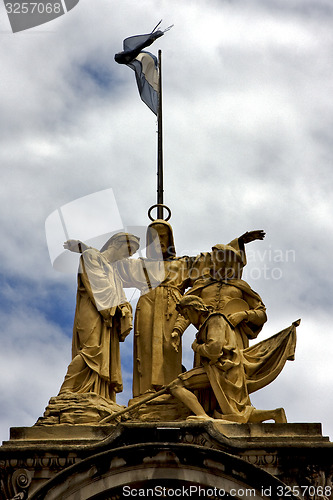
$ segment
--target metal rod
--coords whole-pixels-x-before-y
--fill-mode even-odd
[[[163,186],[163,144],[162,121],[162,63],[161,50],[159,50],[158,53],[159,85],[158,98],[158,147],[157,170],[157,204],[159,205],[163,205],[163,195],[164,191]],[[158,219],[163,219],[163,206],[157,206],[157,215]]]

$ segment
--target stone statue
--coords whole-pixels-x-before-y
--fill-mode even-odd
[[[233,324],[238,347],[242,349],[249,346],[249,339],[253,339],[257,337],[267,319],[265,307],[259,295],[251,289],[247,283],[239,279],[241,275],[241,271],[244,265],[244,257],[241,251],[230,245],[217,244],[212,248],[211,259],[211,266],[207,274],[199,276],[197,280],[192,280],[192,286],[186,294],[195,295],[201,297],[205,305],[215,312],[224,312],[229,303],[235,299],[245,299],[244,305],[248,310],[235,311],[228,319]],[[175,324],[172,343],[175,349],[178,349],[179,340],[184,331],[190,323],[190,321],[184,322],[183,316],[180,315]]]
[[[125,233],[117,233],[110,238],[100,251],[90,248],[84,250],[80,259],[76,307],[73,330],[72,359],[59,394],[67,392],[76,393],[88,393],[92,392],[108,400],[115,401],[117,393],[122,391],[122,382],[119,347],[119,342],[124,340],[132,328],[132,311],[131,306],[126,299],[116,265],[118,261],[130,256],[139,248],[139,240],[136,236]],[[64,247],[69,248],[70,243],[66,243]]]
[[[194,257],[176,257],[172,228],[166,221],[156,219],[147,229],[147,257],[143,259],[119,259],[110,266],[119,283],[119,289],[123,293],[123,287],[137,287],[142,291],[136,310],[134,330],[133,390],[134,396],[128,408],[102,419],[103,424],[135,409],[145,420],[153,408],[147,404],[153,399],[157,400],[153,415],[159,407],[161,415],[182,415],[183,409],[171,401],[181,401],[197,418],[216,418],[238,423],[257,422],[272,419],[280,423],[287,422],[283,408],[272,410],[256,410],[251,403],[249,394],[265,386],[274,380],[281,371],[287,359],[293,359],[296,341],[295,333],[298,322],[276,335],[249,348],[249,339],[256,338],[267,318],[265,307],[259,295],[241,278],[243,268],[246,264],[245,243],[265,237],[262,231],[249,232],[226,245],[216,244],[209,253],[202,253]],[[197,337],[192,346],[195,354],[193,371],[182,371],[180,340],[182,333],[191,322],[198,330]],[[79,242],[67,242],[67,247],[76,250],[81,246],[82,256],[99,253]],[[61,391],[66,391],[72,380],[70,367]],[[73,376],[81,378],[79,369]],[[108,253],[107,258],[112,260],[115,256]],[[105,283],[103,291],[111,285]],[[175,399],[165,395],[168,391]],[[105,306],[96,308],[105,311]]]
[[[290,328],[265,341],[245,350],[240,349],[236,333],[237,326],[244,321],[252,322],[251,313],[255,310],[250,299],[247,310],[242,303],[244,299],[236,297],[229,301],[230,314],[226,315],[219,312],[212,312],[200,297],[193,295],[187,295],[182,298],[177,306],[178,311],[197,328],[198,332],[192,346],[195,353],[195,365],[193,369],[179,375],[177,379],[168,386],[170,393],[188,407],[194,414],[193,419],[203,419],[220,418],[227,421],[242,423],[253,422],[260,422],[270,419],[274,419],[276,423],[287,422],[283,408],[272,410],[258,410],[253,407],[248,394],[270,383],[281,371],[287,359],[293,359],[296,340],[295,335],[296,323]],[[193,389],[198,393],[198,398],[192,393]]]
[[[192,261],[189,257],[176,258],[173,234],[170,224],[163,220],[157,220],[149,225],[147,232],[147,251],[146,260],[151,263],[159,259],[160,271],[163,277],[159,286],[145,290],[137,278],[137,272],[134,262],[128,263],[131,267],[126,275],[122,275],[126,286],[134,285],[141,289],[141,295],[136,308],[134,330],[133,379],[133,396],[137,397],[149,391],[155,391],[175,378],[182,370],[182,356],[181,347],[177,353],[171,345],[171,335],[175,321],[177,317],[176,305],[185,291],[187,277]],[[154,241],[158,235],[163,261],[156,255]]]
[[[142,395],[150,391],[154,392],[170,382],[182,371],[182,353],[180,339],[180,334],[177,340],[177,349],[173,348],[175,340],[172,335],[178,315],[176,305],[188,287],[192,286],[197,279],[209,276],[212,265],[212,253],[203,253],[194,257],[185,256],[181,257],[176,256],[172,226],[164,220],[157,219],[148,226],[147,235],[147,259],[131,259],[117,263],[117,268],[124,287],[136,287],[142,292],[136,308],[134,330],[133,379],[133,394],[134,398]],[[242,269],[246,263],[245,244],[256,239],[263,239],[266,234],[262,231],[252,231],[244,234],[228,244],[237,250],[240,256],[237,273],[241,277]],[[78,251],[78,242],[74,241],[70,248],[73,251]],[[181,331],[183,322],[189,324],[184,320],[179,320]],[[161,261],[161,253],[156,250],[157,245],[163,254]],[[156,286],[150,285],[152,281]]]
[[[134,331],[133,378],[133,393],[134,397],[138,396],[163,385],[174,379],[181,371],[181,349],[178,353],[171,347],[171,334],[174,322],[178,314],[175,307],[182,294],[177,287],[182,273],[178,273],[180,262],[173,263],[175,254],[171,225],[163,220],[157,220],[147,228],[147,259],[132,259],[117,263],[117,272],[124,287],[136,287],[142,292],[136,308]],[[65,246],[72,251],[80,251],[88,248],[85,244],[76,240],[70,240]],[[172,271],[174,277],[168,288],[166,284],[171,272],[169,265],[174,264]],[[162,281],[164,285],[158,286]]]
[[[211,253],[203,253],[194,257],[187,256],[177,257],[175,247],[172,228],[169,223],[158,218],[150,224],[147,231],[147,261],[151,263],[158,257],[154,251],[154,239],[158,238],[163,257],[163,272],[164,276],[160,285],[145,291],[137,278],[137,270],[135,261],[130,260],[125,264],[130,266],[127,273],[121,273],[125,286],[135,286],[141,289],[142,293],[137,305],[135,316],[134,335],[133,377],[133,396],[136,397],[150,391],[156,391],[173,380],[183,370],[182,363],[182,352],[179,340],[178,349],[174,349],[172,334],[178,314],[176,307],[177,303],[193,281],[193,276],[202,276],[211,269]],[[246,261],[244,244],[257,239],[263,239],[266,234],[262,231],[252,231],[245,234],[231,243],[241,253],[240,273]]]

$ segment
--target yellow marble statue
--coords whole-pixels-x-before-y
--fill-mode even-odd
[[[133,397],[140,396],[150,391],[156,391],[173,380],[182,370],[181,334],[176,340],[172,336],[178,314],[175,306],[187,289],[199,280],[209,278],[212,267],[212,253],[202,253],[194,257],[187,256],[177,257],[176,254],[172,226],[164,220],[157,219],[148,226],[147,233],[147,251],[145,259],[129,259],[117,263],[117,270],[122,281],[123,287],[136,287],[142,292],[136,308],[134,327],[133,382]],[[237,264],[237,276],[241,276],[242,270],[246,263],[245,244],[256,239],[263,239],[266,234],[262,231],[252,231],[245,234],[229,243],[239,254],[240,258]],[[75,240],[68,246],[71,251],[79,251],[79,247],[88,248],[82,243]],[[178,319],[179,332],[189,324],[183,319]],[[177,349],[173,348],[177,341]]]
[[[150,391],[156,391],[173,380],[183,369],[180,336],[178,340],[177,349],[174,348],[174,340],[172,336],[178,314],[175,306],[187,289],[200,277],[208,276],[212,267],[211,253],[202,253],[194,257],[187,256],[177,257],[176,254],[172,226],[164,220],[157,219],[150,224],[147,231],[147,256],[145,262],[151,276],[155,273],[156,281],[160,279],[162,283],[148,290],[145,276],[142,282],[142,262],[138,268],[137,261],[131,259],[127,261],[120,274],[123,280],[124,286],[134,286],[141,289],[141,295],[136,308],[134,330],[133,382],[133,396],[136,397]],[[240,259],[237,263],[237,272],[240,276],[246,261],[244,244],[257,239],[263,239],[266,234],[262,231],[254,231],[246,233],[228,244],[239,252]],[[156,240],[164,258],[162,262],[159,253],[155,251],[154,241]],[[154,270],[154,261],[159,267]]]
[[[73,331],[72,360],[70,364],[59,394],[69,393],[94,393],[110,401],[115,401],[117,392],[122,391],[122,381],[119,346],[119,342],[124,340],[132,328],[132,312],[131,305],[127,302],[116,266],[116,262],[132,255],[139,248],[139,239],[134,235],[123,233],[117,233],[111,237],[100,251],[90,248],[84,250],[80,259],[78,278],[77,299]],[[71,243],[67,242],[64,246],[70,248]]]
[[[254,307],[249,304],[247,309],[242,303],[243,299],[235,298],[231,314],[225,315],[219,312],[212,312],[204,303],[200,297],[193,295],[187,295],[182,298],[177,306],[178,311],[197,328],[198,332],[192,346],[195,353],[195,368],[179,375],[169,387],[169,392],[189,408],[195,415],[191,418],[205,419],[218,418],[228,421],[241,423],[254,422],[261,422],[270,419],[274,419],[276,423],[287,422],[283,408],[272,410],[257,410],[252,405],[248,394],[270,383],[281,371],[287,359],[293,359],[296,341],[295,328],[298,323],[293,324],[290,328],[265,341],[245,350],[240,348],[236,333],[241,323],[251,321],[251,313]],[[192,391],[196,390],[198,398]]]
[[[147,252],[146,265],[150,265],[150,270],[156,256],[152,242],[158,236],[163,259],[156,262],[163,274],[160,285],[147,290],[147,282],[140,283],[141,268],[133,261],[128,263],[130,267],[126,274],[121,274],[125,286],[135,286],[141,289],[141,295],[136,308],[134,330],[133,379],[133,397],[139,396],[149,391],[157,390],[174,379],[182,370],[182,352],[180,347],[178,352],[173,348],[171,335],[177,316],[176,305],[184,293],[187,286],[188,276],[194,259],[190,257],[176,257],[173,234],[170,224],[162,220],[156,220],[148,227],[147,236]]]

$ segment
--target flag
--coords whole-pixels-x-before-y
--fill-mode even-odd
[[[133,36],[126,38],[123,42],[123,51],[119,53],[115,54],[115,61],[120,64],[125,64],[134,70],[140,96],[143,102],[157,115],[158,109],[159,74],[157,58],[152,54],[143,50],[146,47],[150,46],[155,40],[163,35],[170,27],[163,31],[155,29],[160,25],[161,20],[151,33],[147,34]]]
[[[127,65],[134,70],[140,96],[143,102],[157,115],[158,107],[159,76],[159,74],[157,59],[154,55],[148,52],[141,52],[136,58],[129,63]]]

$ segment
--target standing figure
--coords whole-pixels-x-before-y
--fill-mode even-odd
[[[189,271],[194,259],[190,257],[176,257],[172,227],[167,221],[157,219],[148,226],[147,233],[147,247],[145,259],[131,260],[120,264],[119,271],[125,287],[136,287],[140,289],[141,293],[136,309],[134,327],[133,380],[133,397],[139,396],[149,391],[155,391],[171,381],[182,371],[182,357],[181,348],[176,353],[171,344],[171,335],[177,315],[176,305],[182,296],[187,286]]]
[[[116,266],[117,261],[124,259],[135,253],[139,246],[139,238],[133,235],[125,233],[117,233],[110,238],[100,251],[90,248],[84,250],[80,259],[75,317],[74,320],[72,350],[72,360],[70,364],[59,394],[67,392],[80,393],[95,393],[108,400],[115,402],[117,393],[122,391],[122,383],[119,342],[124,340],[132,328],[132,306],[127,302]],[[64,247],[71,249],[71,242],[67,242]]]
[[[229,316],[229,320],[222,314],[218,312],[211,312],[200,297],[188,295],[181,299],[177,307],[180,313],[192,323],[198,330],[196,337],[192,345],[197,361],[194,369],[179,375],[177,379],[169,386],[170,393],[181,401],[194,413],[195,417],[200,419],[221,418],[228,421],[241,423],[252,422],[261,422],[272,418],[278,423],[287,422],[283,408],[272,410],[257,410],[252,406],[249,396],[247,371],[251,371],[252,378],[251,382],[256,384],[255,390],[268,384],[280,373],[287,359],[292,359],[295,346],[295,326],[255,346],[244,351],[238,347],[235,330],[230,320],[235,324],[239,323],[241,317],[244,322],[245,316],[252,310],[235,312]],[[197,390],[198,397],[191,392]]]

